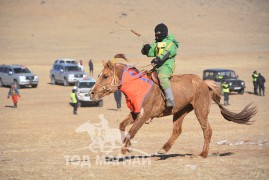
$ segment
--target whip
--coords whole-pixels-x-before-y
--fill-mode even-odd
[[[147,44],[150,44],[148,40],[147,40],[142,36],[143,35],[139,33],[131,28],[129,28],[120,23],[116,21],[114,22],[125,29],[126,30],[119,30],[110,32],[109,34],[111,34],[118,31],[130,31],[135,35],[140,38],[142,38],[143,42]]]

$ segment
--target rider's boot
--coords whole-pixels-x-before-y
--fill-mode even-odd
[[[168,88],[164,90],[165,97],[166,101],[166,106],[169,107],[173,107],[174,105],[174,98],[173,93],[171,88]]]

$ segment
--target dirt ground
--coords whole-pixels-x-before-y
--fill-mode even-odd
[[[192,179],[269,179],[269,129],[268,114],[269,96],[254,96],[251,75],[254,69],[263,74],[269,80],[269,1],[230,0],[228,4],[220,0],[211,1],[207,0],[154,1],[88,0],[45,0],[41,1],[11,0],[0,2],[0,64],[23,64],[39,76],[40,82],[37,89],[27,88],[20,89],[21,97],[17,109],[11,108],[12,102],[7,97],[8,87],[0,87],[0,179]],[[153,28],[162,21],[169,26],[169,33],[174,33],[180,44],[179,53],[177,57],[177,66],[175,74],[188,73],[202,75],[202,71],[207,68],[233,68],[246,83],[246,93],[243,95],[231,94],[228,109],[239,113],[249,102],[258,107],[258,112],[254,117],[255,122],[251,125],[241,125],[226,121],[221,115],[217,105],[212,103],[209,119],[213,132],[208,158],[204,159],[195,156],[202,152],[203,140],[202,130],[193,112],[186,116],[183,125],[183,132],[167,155],[162,157],[152,157],[151,155],[158,151],[170,136],[172,129],[172,117],[155,119],[149,124],[145,124],[136,135],[133,142],[133,148],[137,150],[127,154],[128,159],[115,160],[117,149],[108,155],[97,148],[93,152],[88,146],[93,142],[86,132],[77,133],[75,129],[87,122],[93,124],[100,123],[99,115],[103,114],[110,128],[118,128],[119,123],[130,112],[122,98],[122,111],[115,111],[116,106],[113,95],[104,98],[104,107],[82,107],[78,109],[78,116],[73,116],[69,96],[72,86],[50,85],[49,71],[54,60],[58,58],[69,58],[82,59],[88,74],[87,61],[92,58],[95,66],[93,78],[97,78],[98,73],[102,70],[102,60],[108,60],[118,53],[125,53],[129,59],[128,63],[140,67],[147,65],[151,59],[141,55],[140,51],[143,41],[153,41]],[[143,35],[140,39],[127,30],[133,28]],[[119,26],[115,21],[121,22],[126,28]],[[266,92],[269,87],[267,81]]]

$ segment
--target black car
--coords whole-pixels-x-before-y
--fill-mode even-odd
[[[235,71],[228,69],[207,69],[203,71],[203,80],[210,79],[215,81],[219,83],[221,83],[221,82],[224,78],[229,85],[230,87],[230,92],[236,92],[239,94],[244,94],[245,88],[245,82],[242,80],[238,79],[238,75],[236,75]]]

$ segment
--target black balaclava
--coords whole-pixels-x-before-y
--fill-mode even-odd
[[[168,36],[168,29],[166,25],[162,23],[160,24],[159,24],[155,27],[154,32],[155,30],[155,39],[157,42],[161,42],[162,40]]]

